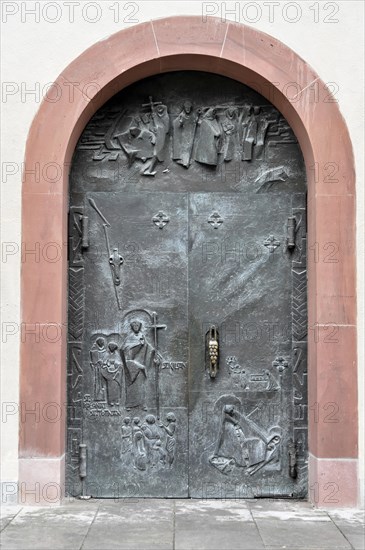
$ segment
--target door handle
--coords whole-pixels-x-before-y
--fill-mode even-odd
[[[211,378],[215,378],[217,374],[219,362],[219,353],[218,332],[216,326],[212,325],[209,330],[209,338],[207,339],[208,347],[207,351],[209,359],[209,373]]]

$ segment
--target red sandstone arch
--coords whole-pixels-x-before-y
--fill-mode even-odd
[[[20,398],[22,412],[20,427],[20,481],[24,500],[34,500],[34,495],[24,495],[38,482],[35,499],[58,500],[55,484],[63,484],[65,443],[66,329],[59,338],[49,324],[66,327],[67,289],[66,284],[67,262],[66,254],[67,230],[68,170],[77,140],[91,115],[116,92],[139,79],[162,72],[187,69],[213,72],[230,77],[249,85],[266,97],[283,113],[297,135],[305,160],[308,180],[309,302],[309,410],[310,498],[318,504],[353,507],[357,502],[357,436],[356,297],[355,264],[355,178],[352,148],[347,128],[337,105],[316,73],[294,52],[282,43],[268,35],[246,26],[210,18],[204,23],[200,17],[181,16],[147,22],[121,31],[94,45],[83,53],[62,72],[34,118],[27,140],[22,193],[22,242],[26,250],[38,247],[39,255],[26,255],[21,271],[22,323]],[[337,243],[336,262],[328,262],[329,242]],[[338,410],[333,418],[328,403],[334,403]],[[55,260],[56,248],[63,251]],[[57,243],[52,253],[49,243]],[[49,402],[57,404],[51,410]],[[25,412],[34,409],[36,414]]]

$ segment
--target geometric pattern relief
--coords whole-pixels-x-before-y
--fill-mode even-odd
[[[81,438],[82,432],[81,428],[73,428],[73,427],[68,430],[67,435],[67,448],[69,456],[69,462],[73,470],[76,469],[78,470],[79,460],[79,445],[81,442]]]
[[[307,465],[308,459],[308,412],[307,367],[307,273],[306,268],[307,244],[306,211],[305,204],[302,203],[303,197],[295,196],[292,214],[296,221],[295,247],[292,258],[292,329],[293,399],[294,410],[293,425],[293,439],[295,444],[296,458],[296,482],[293,496],[297,498],[306,498],[308,491],[308,469]]]
[[[307,354],[306,349],[307,345],[306,342],[293,342],[293,378],[294,402],[295,414],[294,418],[296,426],[301,425],[307,426],[307,422],[306,418],[307,414]]]
[[[293,342],[293,354],[292,358],[293,364],[293,389],[294,407],[293,438],[295,443],[296,455],[296,464],[297,482],[294,494],[295,498],[306,498],[308,481],[307,476],[307,469],[308,429],[308,406],[307,383],[307,343],[303,341],[301,342]]]
[[[297,269],[301,268],[306,270],[306,262],[307,260],[306,255],[307,241],[306,237],[299,238],[299,230],[296,237],[295,249],[293,255],[292,267]]]
[[[298,499],[302,499],[307,498],[308,494],[308,468],[306,463],[304,464],[297,464],[297,482],[293,493],[293,497]]]
[[[307,243],[307,235],[306,212],[306,208],[304,204],[302,207],[297,206],[292,208],[292,214],[295,219],[295,247],[293,251],[292,264],[292,269],[300,269],[298,268],[306,269]]]
[[[72,494],[77,496],[80,494],[79,461],[79,446],[82,441],[82,428],[69,427],[67,431],[67,453],[66,474],[66,478],[65,480],[68,494]]]
[[[84,268],[69,268],[69,325],[68,330],[71,337],[76,340],[82,337],[84,326]]]
[[[67,421],[68,425],[67,434],[67,455],[66,484],[69,492],[76,495],[79,491],[75,488],[79,483],[79,446],[82,442],[82,410],[83,404],[82,400],[83,384],[82,355],[82,347],[80,343],[71,343],[68,349],[68,391],[69,397],[67,409]]]
[[[74,406],[81,405],[82,401],[82,382],[83,378],[82,361],[82,351],[81,344],[71,344],[69,347],[69,363],[71,366],[71,371],[68,376],[69,380],[70,399],[71,397],[70,405]]]
[[[307,274],[305,269],[300,271],[292,270],[293,282],[292,312],[293,328],[293,339],[299,341],[305,340],[307,335]]]
[[[69,214],[69,260],[70,266],[81,266],[83,263],[83,258],[82,254],[83,250],[83,220],[84,218],[83,213],[84,211],[82,206],[71,206]]]

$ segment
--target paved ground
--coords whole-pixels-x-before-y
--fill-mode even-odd
[[[36,507],[2,506],[1,545],[2,550],[82,550],[206,550],[306,549],[311,550],[364,549],[364,513],[360,511],[331,511],[315,510],[305,502],[263,500],[241,501],[151,500],[119,501],[73,501],[59,507],[40,508]]]

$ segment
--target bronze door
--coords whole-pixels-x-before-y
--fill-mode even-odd
[[[244,195],[213,193],[197,194],[191,196],[189,222],[189,363],[190,367],[189,392],[189,495],[198,498],[235,498],[297,496],[303,492],[304,449],[297,447],[303,433],[299,428],[298,421],[303,410],[298,403],[304,397],[296,385],[306,346],[295,341],[296,319],[291,319],[297,305],[291,301],[298,294],[298,278],[305,291],[305,272],[301,255],[305,243],[301,242],[295,252],[287,247],[287,225],[294,212],[300,215],[305,214],[305,195],[286,196],[262,194]]]
[[[116,96],[90,120],[78,143],[72,164],[69,223],[69,308],[67,488],[68,494],[101,497],[250,498],[260,496],[305,496],[307,451],[306,330],[306,211],[305,174],[300,149],[289,125],[269,102],[242,84],[212,74],[182,72],[157,76],[135,84]]]

